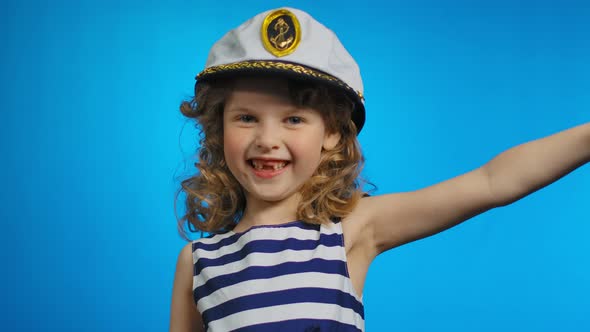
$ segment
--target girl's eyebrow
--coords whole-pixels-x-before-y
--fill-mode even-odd
[[[236,106],[225,107],[225,112],[229,113],[238,112],[256,112],[256,108],[249,107],[247,106],[238,105]],[[302,108],[293,106],[294,107],[276,108],[276,112],[280,112],[286,114],[301,113],[305,112],[306,113],[310,111],[310,110],[306,108]]]
[[[322,113],[318,111],[311,108],[305,107],[294,107],[294,108],[287,111],[285,113],[286,116],[297,115],[303,116],[307,116],[311,114],[318,114]]]
[[[243,106],[235,106],[231,107],[231,106],[225,109],[226,112],[252,112],[253,110],[253,109]]]

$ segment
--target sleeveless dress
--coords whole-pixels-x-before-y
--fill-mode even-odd
[[[228,232],[213,235],[193,241],[192,245],[194,269],[193,286],[194,299],[202,316],[206,331],[213,332],[238,331],[242,332],[251,331],[261,332],[268,331],[342,331],[364,331],[364,309],[361,298],[356,295],[348,274],[341,222],[337,221],[324,225],[312,225],[298,220],[285,224],[253,227],[242,233]]]

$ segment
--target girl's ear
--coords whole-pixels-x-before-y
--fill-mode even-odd
[[[326,150],[330,150],[334,148],[339,142],[341,138],[341,136],[339,132],[335,132],[337,133],[326,133],[323,144],[323,148]]]

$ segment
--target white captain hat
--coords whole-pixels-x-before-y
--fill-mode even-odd
[[[333,32],[305,12],[292,8],[281,8],[261,13],[224,35],[211,49],[204,70],[197,75],[197,83],[217,77],[248,73],[270,73],[322,82],[340,89],[348,95],[355,103],[352,119],[360,133],[365,121],[363,85],[358,65]]]

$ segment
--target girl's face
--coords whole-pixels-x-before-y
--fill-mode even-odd
[[[331,149],[338,143],[340,135],[327,133],[322,115],[318,111],[310,108],[298,108],[290,101],[287,81],[283,79],[257,78],[243,78],[236,81],[234,88],[226,102],[223,116],[224,144],[224,156],[229,169],[244,189],[247,201],[258,200],[269,202],[276,202],[294,197],[303,184],[312,176],[319,164],[322,148]]]

